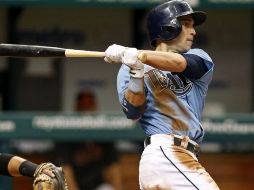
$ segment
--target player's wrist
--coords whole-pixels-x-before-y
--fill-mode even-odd
[[[129,73],[132,78],[140,78],[140,79],[144,77],[144,69],[130,69]]]
[[[136,93],[142,93],[144,90],[144,82],[142,78],[137,78],[131,77],[129,83],[128,88],[131,92]]]
[[[22,176],[33,177],[36,170],[38,166],[38,165],[29,161],[25,161],[20,165],[19,170],[19,171]]]
[[[130,70],[129,72],[131,77],[136,78],[143,78],[144,76],[144,64],[138,60],[135,65],[134,64],[131,68],[130,66]]]

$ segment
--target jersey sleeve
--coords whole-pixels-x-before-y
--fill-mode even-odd
[[[186,53],[186,54],[200,57],[202,62],[201,64],[203,64],[207,67],[207,71],[203,73],[203,74],[200,78],[196,79],[193,79],[189,78],[193,83],[195,87],[196,91],[200,96],[201,99],[201,97],[204,98],[207,94],[208,88],[212,80],[213,76],[214,63],[213,62],[209,55],[204,51],[200,49],[191,49],[191,50]]]
[[[187,76],[185,76],[194,82],[201,85],[202,86],[206,88],[210,83],[212,79],[213,74],[214,64],[212,60],[208,54],[204,51],[200,49],[192,49],[185,54],[185,55],[189,57],[193,57],[194,61],[196,60],[197,62],[195,63],[199,64],[203,64],[204,67],[206,67],[206,69],[205,71],[203,70],[200,72],[203,73],[196,78],[191,78]]]
[[[183,54],[187,62],[186,68],[182,73],[184,76],[190,79],[194,79],[193,80],[201,78],[208,70],[207,66],[202,58],[196,55],[190,54]]]
[[[117,89],[119,101],[122,105],[122,103],[124,99],[125,91],[127,90],[130,78],[129,71],[129,70],[128,66],[127,66],[123,64],[122,64],[121,68],[119,70],[117,77]]]

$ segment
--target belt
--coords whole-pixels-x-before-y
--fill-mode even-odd
[[[190,137],[184,136],[185,137],[176,135],[171,134],[171,135],[173,139],[173,143],[176,147],[177,146],[184,148],[189,151],[193,153],[194,153],[197,157],[200,150],[200,146],[196,143],[193,141],[188,138]],[[145,146],[149,146],[147,145],[151,144],[151,137],[146,137],[145,141],[144,142]]]

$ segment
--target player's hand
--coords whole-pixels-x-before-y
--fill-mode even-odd
[[[120,45],[114,44],[110,46],[106,49],[105,53],[105,57],[104,60],[109,63],[120,63],[124,52],[124,51],[128,48]]]
[[[142,78],[144,75],[144,67],[143,63],[139,60],[138,55],[139,55],[139,51],[135,48],[128,48],[124,51],[121,62],[123,63],[131,68],[130,71],[130,75],[133,77],[138,78]]]
[[[123,63],[133,69],[141,69],[143,68],[143,64],[138,58],[139,53],[137,49],[135,48],[129,48],[125,50],[122,57],[122,63]]]

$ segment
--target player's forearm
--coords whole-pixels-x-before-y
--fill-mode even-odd
[[[175,72],[182,72],[186,68],[186,64],[187,64],[185,59],[181,54],[172,52],[153,51],[145,50],[141,50],[138,52],[143,53],[147,54],[146,55],[145,61],[142,62],[144,63],[158,69],[166,71]]]
[[[140,118],[142,115],[144,111],[144,108],[146,100],[144,88],[144,78],[136,78],[130,77],[130,80],[127,88],[124,94],[124,97],[122,103],[123,109],[127,117],[127,118],[136,120]]]
[[[125,94],[125,97],[128,102],[134,106],[138,107],[143,105],[144,104],[146,99],[145,100],[145,96],[144,92],[138,93],[134,93],[130,90],[127,90]]]
[[[128,88],[125,93],[125,97],[128,102],[134,106],[140,106],[144,104],[146,97],[145,98],[144,85],[144,78],[136,78],[130,77],[130,82],[129,80]]]
[[[123,107],[123,109],[128,119],[130,119],[137,120],[141,118],[144,112],[145,104],[145,94],[143,93],[133,93],[132,91],[128,90],[127,90],[125,94],[125,97],[122,105]]]
[[[0,175],[13,176],[13,177],[20,176],[24,176],[33,177],[33,175],[38,165],[24,159],[20,157],[9,154],[0,154]]]

